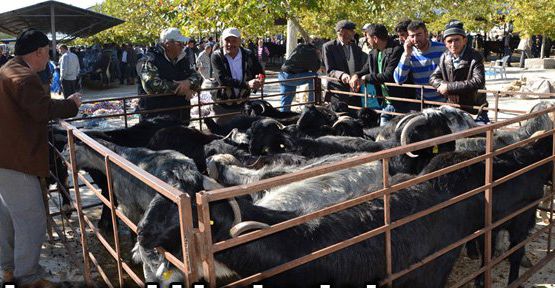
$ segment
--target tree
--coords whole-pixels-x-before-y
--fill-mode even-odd
[[[513,23],[516,31],[521,31],[524,35],[528,36],[542,34],[544,39],[542,43],[541,54],[542,59],[544,55],[546,37],[555,38],[555,2],[551,0],[511,0],[510,5],[509,16]]]

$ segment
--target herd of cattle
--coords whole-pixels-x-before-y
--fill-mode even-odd
[[[352,113],[342,105],[324,106],[307,105],[301,114],[279,112],[263,100],[255,100],[246,104],[242,113],[223,126],[205,118],[210,134],[157,119],[127,128],[107,131],[84,131],[98,142],[146,171],[195,198],[196,192],[250,183],[335,162],[344,159],[425,140],[475,127],[473,119],[464,111],[446,106],[432,108],[395,118],[385,126],[378,128],[379,114],[368,108]],[[246,230],[261,229],[383,188],[382,161],[375,161],[231,199],[210,203],[212,239],[217,242],[236,237],[243,232],[236,229],[239,223],[248,223]],[[217,279],[219,284],[261,272],[384,225],[384,202],[379,198],[215,254]],[[120,210],[139,227],[133,254],[134,260],[142,263],[146,282],[167,283],[182,281],[181,275],[154,247],[161,247],[175,255],[182,255],[178,206],[114,164],[112,168],[113,190]],[[484,227],[484,195],[481,193],[392,230],[392,273],[398,272]],[[367,284],[377,284],[387,277],[384,238],[382,234],[262,281],[265,287],[310,287],[322,284],[330,284],[335,287],[363,287]],[[485,181],[485,162],[480,162],[401,190],[391,195],[391,221],[396,221],[483,185]],[[461,139],[393,157],[389,162],[390,186],[468,160],[485,152],[485,136]],[[552,165],[546,164],[494,187],[493,221],[500,219],[542,197],[551,176]],[[493,158],[494,181],[552,155],[552,136],[544,138]],[[443,287],[463,247],[459,247],[392,282],[394,287]],[[76,163],[78,168],[87,172],[104,194],[108,195],[104,158],[90,147],[78,141],[76,145]],[[543,114],[527,121],[514,132],[496,131],[494,145],[498,148],[529,138],[537,132],[551,130],[554,119],[551,114]],[[494,237],[500,229],[508,230],[511,247],[525,239],[535,224],[535,207],[496,228]],[[509,283],[518,278],[519,268],[525,253],[523,246],[510,256]],[[97,227],[111,232],[112,219],[109,209],[105,206]],[[479,237],[475,243],[469,242],[466,249],[478,256],[484,251],[483,238]],[[63,147],[65,130],[52,134],[57,147]],[[533,111],[549,108],[550,104],[540,103]],[[67,173],[66,167],[51,167],[59,171]],[[193,222],[197,224],[197,213],[193,210]],[[480,276],[475,282],[480,287],[483,281]],[[467,249],[477,245],[479,249]]]

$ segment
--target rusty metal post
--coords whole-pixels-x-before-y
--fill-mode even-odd
[[[53,241],[53,224],[52,226],[53,219],[50,210],[48,195],[49,193],[48,184],[44,177],[40,177],[39,180],[43,196],[43,201],[45,208],[47,223],[46,221],[47,227],[47,232],[49,241]],[[63,207],[60,207],[60,212],[62,208]],[[63,216],[62,218],[62,223],[63,221]]]
[[[124,118],[125,128],[128,128],[128,118],[127,120],[128,116],[127,109],[126,99],[122,99],[123,104]]]
[[[424,108],[424,87],[423,84],[420,88],[420,98],[421,96],[420,103],[421,112]]]
[[[388,287],[392,287],[392,282],[391,278],[392,272],[392,254],[391,231],[390,225],[391,223],[391,216],[390,193],[388,189],[384,194],[384,225],[387,227],[385,233],[385,245],[386,267],[386,271],[387,279],[386,284]],[[390,187],[389,180],[389,159],[384,157],[382,171],[383,175],[383,188],[386,189]]]
[[[201,93],[199,92],[197,92],[197,97],[198,105],[197,107],[199,115],[199,129],[202,133],[203,130],[202,125],[202,120],[203,118],[201,110],[202,107],[201,102]]]
[[[364,99],[364,103],[363,107],[368,107],[368,90],[366,86],[366,84],[364,81],[363,84],[365,87]]]
[[[315,98],[314,99],[316,104],[321,105],[322,103],[322,87],[321,78],[320,78],[317,76],[315,76],[313,82],[314,80],[314,94]]]
[[[492,267],[489,267],[491,262],[492,252],[492,232],[491,228],[492,224],[493,191],[492,186],[484,191],[485,203],[485,224],[484,228],[486,228],[484,243],[484,255],[482,255],[486,269],[484,272],[484,288],[492,288]],[[494,142],[493,133],[491,129],[486,132],[486,154],[490,155],[486,158],[485,185],[490,185],[493,181],[493,140]]]
[[[198,216],[199,221],[198,225],[200,234],[201,234],[202,248],[200,253],[202,264],[202,268],[204,273],[204,277],[208,282],[209,287],[214,288],[216,284],[215,265],[213,247],[211,231],[211,223],[209,207],[209,202],[207,197],[203,192],[199,192],[196,197]]]
[[[182,271],[185,276],[185,287],[191,287],[193,282],[194,283],[199,281],[197,268],[198,258],[195,247],[197,243],[194,238],[193,230],[192,215],[191,200],[187,194],[183,194],[179,196],[178,210],[179,208],[181,238],[183,263],[187,271]]]
[[[104,158],[105,163],[106,177],[109,196],[110,205],[110,209],[112,220],[113,233],[115,244],[115,248],[117,257],[116,262],[117,262],[118,278],[120,287],[124,287],[123,273],[122,264],[121,247],[119,239],[119,232],[116,213],[115,210],[116,208],[114,202],[115,202],[113,194],[113,188],[112,173],[110,165],[110,159],[107,154]]]
[[[260,99],[263,100],[264,100],[264,86],[263,84],[260,88],[260,92],[261,94]]]
[[[78,172],[76,162],[74,137],[73,134],[73,130],[67,128],[68,143],[70,150],[70,158],[72,178],[75,194],[75,199],[77,208],[79,223],[79,227],[81,231],[81,239],[83,259],[83,272],[86,285],[91,287],[93,286],[93,282],[91,278],[91,273],[90,262],[86,231],[85,227],[86,227],[85,223],[80,194],[78,182]]]
[[[550,216],[549,221],[548,235],[547,246],[547,254],[551,253],[552,230],[553,226],[553,211],[554,207],[553,207],[555,188],[555,169],[553,169],[552,174],[552,178],[551,193],[549,209]],[[552,137],[553,140],[552,155],[555,155],[555,134],[553,134]],[[555,159],[553,162],[554,166],[555,164]]]
[[[494,122],[496,122],[498,121],[499,107],[499,103],[500,91],[497,91],[495,94],[495,107],[494,118]]]

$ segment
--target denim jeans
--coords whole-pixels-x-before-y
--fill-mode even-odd
[[[291,110],[290,106],[295,95],[296,90],[297,86],[309,83],[309,90],[314,90],[314,79],[304,79],[302,80],[282,82],[280,84],[280,93],[285,95],[281,95],[281,111],[289,111]],[[309,72],[293,74],[292,73],[280,72],[278,76],[278,80],[281,81],[291,79],[299,78],[303,77],[316,76],[317,74],[313,72]],[[308,93],[308,101],[314,101],[314,92],[312,91]]]
[[[380,122],[380,126],[383,126],[392,119],[396,115],[382,113],[381,116]],[[394,112],[396,111],[393,105],[389,104],[388,104],[381,110],[383,111],[390,112]]]

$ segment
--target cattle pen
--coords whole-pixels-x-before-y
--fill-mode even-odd
[[[132,239],[137,233],[137,224],[116,208],[113,187],[113,170],[117,167],[177,205],[179,219],[180,253],[175,255],[158,247],[157,251],[183,275],[183,284],[188,287],[204,279],[208,287],[245,287],[296,269],[300,271],[312,263],[319,263],[337,253],[379,241],[383,245],[373,248],[383,252],[384,266],[377,268],[383,277],[372,278],[372,284],[385,287],[406,287],[402,279],[409,279],[417,271],[438,262],[450,253],[458,255],[465,244],[475,241],[483,242],[483,265],[478,269],[470,272],[449,287],[461,287],[481,276],[485,287],[492,287],[492,269],[530,242],[545,234],[548,238],[544,256],[507,287],[518,287],[555,257],[552,245],[554,193],[550,187],[541,197],[527,201],[526,205],[502,215],[495,214],[496,192],[509,186],[555,161],[554,129],[550,130],[494,150],[496,131],[510,129],[519,123],[555,112],[555,107],[533,112],[499,108],[498,101],[501,91],[482,90],[481,92],[495,95],[495,102],[489,107],[474,107],[494,112],[494,123],[414,143],[339,161],[242,185],[220,188],[189,195],[164,182],[101,144],[71,123],[81,118],[61,122],[61,126],[66,129],[69,159],[64,159],[60,150],[56,154],[70,171],[71,187],[64,189],[59,176],[55,174],[60,192],[73,199],[73,209],[77,210],[78,227],[72,227],[81,238],[84,280],[87,286],[95,286],[92,270],[97,272],[108,287],[126,287],[128,278],[138,286],[146,286],[145,281],[122,250],[121,239],[122,224],[134,233]],[[215,202],[227,201],[288,184],[373,162],[380,163],[382,176],[377,187],[353,198],[272,224],[267,227],[249,230],[248,220],[232,227],[242,233],[228,239],[215,239],[213,230],[215,219],[211,209]],[[379,203],[380,218],[360,233],[324,246],[308,247],[301,256],[283,261],[278,265],[247,275],[235,276],[225,282],[217,277],[217,255],[265,239],[278,239],[286,231],[343,213],[368,203]],[[411,263],[401,265],[395,245],[399,239],[397,235],[405,225],[414,225],[423,219],[428,219],[436,213],[446,213],[477,198],[482,215],[480,227],[451,243],[447,243]],[[485,136],[485,146],[482,152],[461,162],[392,183],[389,171],[391,159],[397,156],[473,136]],[[413,187],[421,187],[432,180],[473,167],[483,165],[483,183],[468,190],[446,196],[441,201],[404,215],[395,212],[397,193]],[[543,202],[549,203],[548,207],[538,208],[549,212],[549,223],[499,255],[494,255],[494,233]],[[494,177],[497,158],[528,145],[538,143],[543,140],[552,140],[549,155],[498,177]],[[108,198],[82,173],[76,163],[76,140],[94,150],[103,158]],[[112,217],[112,235],[107,240],[85,211],[99,205],[108,206]],[[111,279],[89,247],[92,234],[116,262],[117,279]],[[126,128],[128,115],[177,109],[182,107],[145,111],[130,111],[126,104],[129,99],[154,96],[135,95],[126,97],[106,98],[101,101],[121,101],[124,113],[86,118],[122,117]],[[315,92],[314,104],[323,104],[322,80],[331,80],[326,77],[312,77],[315,89],[296,92]],[[101,200],[99,204],[87,205],[83,204],[80,190],[87,188]],[[419,103],[422,108],[446,103],[390,97],[394,100]],[[198,128],[203,129],[200,107],[215,103],[199,103],[192,106],[199,108],[199,117],[190,120],[199,122]],[[553,97],[555,93],[502,92],[506,94],[522,94]],[[252,99],[270,99],[283,94],[265,94],[264,90]],[[60,228],[51,219],[48,225],[63,237],[65,226]],[[375,97],[366,93],[331,91],[365,97]],[[429,86],[413,85],[402,85],[423,92]],[[499,121],[498,113],[513,114],[517,116]],[[50,219],[67,213],[61,210],[51,212]],[[551,168],[549,180],[555,181],[555,172]],[[62,225],[74,226],[71,221],[61,220]],[[280,80],[265,83],[278,85]],[[216,87],[205,90],[216,90],[224,87]]]

